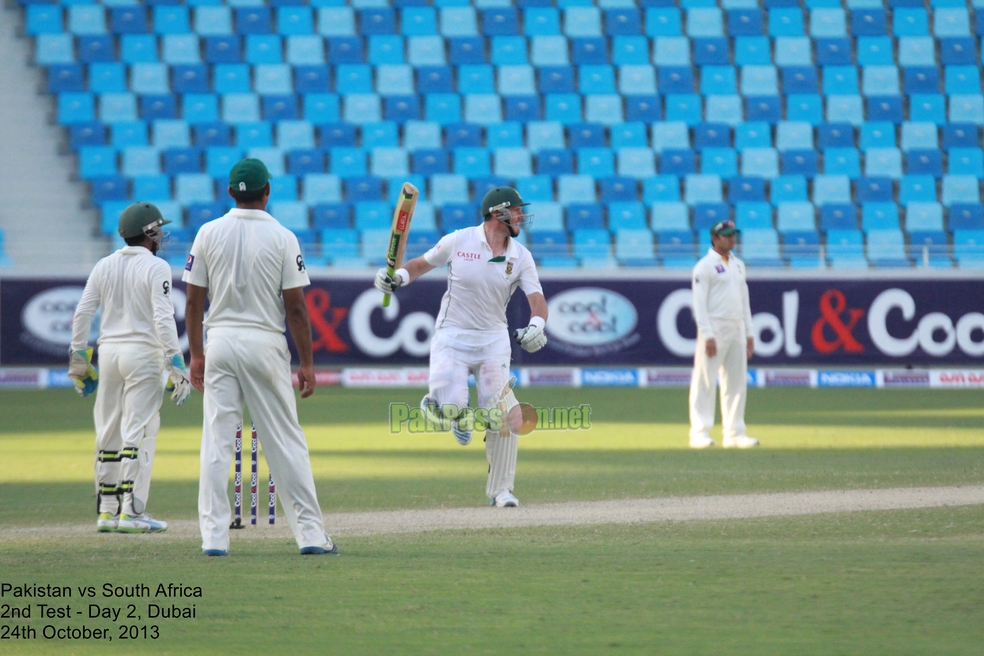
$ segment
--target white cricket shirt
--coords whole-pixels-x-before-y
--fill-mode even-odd
[[[714,338],[713,322],[720,321],[744,322],[747,336],[753,335],[748,289],[745,274],[745,266],[734,254],[730,254],[727,262],[712,247],[705,256],[699,260],[694,269],[692,282],[693,298],[693,314],[698,328],[707,339]]]
[[[281,295],[282,290],[308,286],[310,282],[296,236],[265,211],[234,208],[224,216],[203,225],[196,236],[182,278],[187,283],[207,288],[210,301],[209,313],[203,324],[208,328],[227,327],[260,329],[280,333],[285,331],[285,312]]]
[[[542,291],[532,255],[527,248],[511,238],[504,255],[494,259],[483,225],[464,229],[447,234],[423,256],[428,263],[436,267],[448,266],[448,289],[444,295],[435,325],[438,330],[454,329],[489,333],[487,339],[497,339],[507,327],[506,308],[517,285],[527,295]]]
[[[155,256],[144,246],[127,246],[98,261],[90,275],[74,315],[71,351],[87,349],[91,322],[97,310],[102,307],[98,344],[129,343],[143,344],[156,348],[162,348],[167,359],[181,352],[174,317],[174,308],[170,294],[172,281],[170,268],[164,260]]]

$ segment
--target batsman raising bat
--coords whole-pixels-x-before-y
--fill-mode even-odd
[[[528,297],[531,313],[529,325],[516,331],[513,338],[530,354],[539,350],[548,342],[544,330],[547,318],[547,307],[531,252],[515,239],[522,229],[528,230],[533,217],[522,210],[527,205],[512,187],[497,187],[486,194],[481,205],[483,224],[446,234],[433,248],[394,271],[383,268],[376,273],[375,287],[385,294],[391,294],[430,270],[448,265],[448,288],[443,297],[430,350],[429,391],[420,404],[428,415],[449,419],[454,436],[461,445],[468,445],[472,437],[472,428],[458,418],[469,403],[468,375],[475,375],[479,407],[505,412],[509,421],[501,428],[488,427],[485,440],[489,470],[486,493],[495,507],[517,507],[519,502],[513,493],[521,416],[516,397],[511,390],[510,369],[511,346],[505,311],[510,298],[518,285]]]
[[[163,374],[166,369],[174,390],[170,398],[179,406],[187,400],[191,390],[177,334],[170,291],[172,282],[170,266],[155,255],[167,237],[162,228],[167,222],[157,207],[140,201],[127,207],[119,218],[119,233],[128,245],[96,263],[74,314],[69,375],[82,397],[96,391],[94,414],[96,437],[97,530],[101,532],[145,533],[165,531],[168,523],[155,519],[145,512],[160,420],[159,411],[165,389]],[[89,326],[98,308],[103,309],[98,337],[101,377],[91,364],[92,349],[88,347]]]

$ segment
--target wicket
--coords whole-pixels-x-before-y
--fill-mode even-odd
[[[242,521],[242,489],[243,485],[242,470],[242,452],[243,448],[242,431],[243,426],[241,422],[237,428],[235,440],[234,509],[234,518],[230,528],[235,529],[244,528]],[[255,526],[257,522],[258,510],[258,440],[255,426],[253,424],[251,434],[251,503],[250,524]],[[275,524],[276,497],[276,488],[271,471],[269,475],[268,513],[270,526]]]

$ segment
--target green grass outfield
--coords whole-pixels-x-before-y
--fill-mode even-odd
[[[196,539],[53,532],[46,526],[94,524],[92,401],[60,391],[0,392],[0,499],[0,582],[76,585],[181,583],[203,587],[203,599],[174,601],[197,606],[196,620],[158,620],[160,639],[131,641],[0,641],[2,653],[215,653],[288,652],[438,654],[478,653],[979,654],[984,623],[984,508],[978,506],[714,521],[451,531],[339,538],[340,557],[301,559],[288,539],[234,540],[231,559],[204,559]],[[521,389],[519,397],[538,406],[592,405],[591,430],[535,433],[521,439],[516,493],[524,504],[679,496],[980,484],[984,481],[984,411],[980,391],[752,389],[748,395],[749,432],[764,442],[757,451],[688,450],[685,389]],[[462,449],[449,434],[390,434],[386,409],[390,402],[418,403],[423,390],[361,390],[322,388],[298,405],[310,445],[319,495],[325,512],[482,507],[486,466],[481,439]],[[164,405],[150,510],[168,521],[195,519],[202,397],[196,394],[185,409]],[[67,626],[68,622],[35,617],[25,624]],[[91,626],[112,627],[108,621],[86,620]],[[22,623],[0,617],[0,627]]]

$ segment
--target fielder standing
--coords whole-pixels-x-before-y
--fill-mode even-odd
[[[154,256],[167,237],[161,226],[169,223],[154,204],[139,202],[128,206],[119,217],[119,233],[128,245],[96,263],[74,314],[69,373],[80,395],[87,396],[98,388],[94,410],[96,438],[97,531],[102,532],[145,533],[166,531],[168,524],[145,513],[160,421],[159,410],[164,393],[164,369],[176,387],[171,397],[178,406],[186,401],[191,391],[178,339],[171,296],[171,270],[165,261]],[[92,350],[88,346],[89,327],[98,308],[102,310],[98,342],[101,379],[91,365]]]
[[[716,223],[711,229],[712,247],[694,268],[692,285],[693,295],[693,312],[698,329],[694,368],[689,397],[690,419],[690,447],[705,448],[715,445],[709,433],[714,423],[716,379],[720,376],[724,448],[748,448],[758,446],[759,441],[746,435],[744,417],[746,401],[747,360],[753,353],[754,341],[745,266],[732,252],[735,246],[736,230],[734,222],[729,220]]]
[[[204,554],[211,556],[228,556],[229,547],[230,507],[227,488],[237,426],[242,422],[244,405],[248,407],[281,498],[281,504],[302,555],[337,553],[337,549],[326,533],[314,483],[307,442],[298,421],[291,377],[290,355],[284,333],[285,317],[300,356],[299,381],[302,399],[311,396],[315,386],[310,325],[303,289],[310,282],[296,236],[265,211],[270,195],[269,174],[262,160],[244,159],[231,168],[229,192],[237,206],[224,216],[202,226],[195,239],[182,279],[188,283],[186,319],[191,355],[191,383],[205,395],[200,479],[199,512]],[[210,298],[207,353],[203,346],[203,315],[206,295]]]
[[[427,253],[411,260],[391,278],[384,267],[376,274],[375,287],[385,293],[392,293],[430,270],[448,265],[448,289],[443,297],[430,350],[429,392],[422,402],[425,411],[441,416],[448,405],[460,410],[469,405],[468,375],[475,375],[479,407],[493,409],[503,400],[509,420],[502,430],[488,428],[485,439],[489,470],[486,493],[496,507],[517,507],[518,500],[513,493],[518,446],[519,412],[509,413],[519,404],[511,390],[499,399],[510,380],[511,345],[504,311],[517,286],[527,295],[531,311],[529,326],[516,332],[516,339],[527,352],[536,352],[546,344],[544,329],[547,317],[547,306],[532,256],[516,239],[522,227],[527,229],[532,215],[526,215],[522,208],[527,205],[512,187],[497,187],[486,194],[481,205],[484,223],[447,234]],[[455,420],[450,423],[456,439],[462,446],[470,443],[472,431]]]

